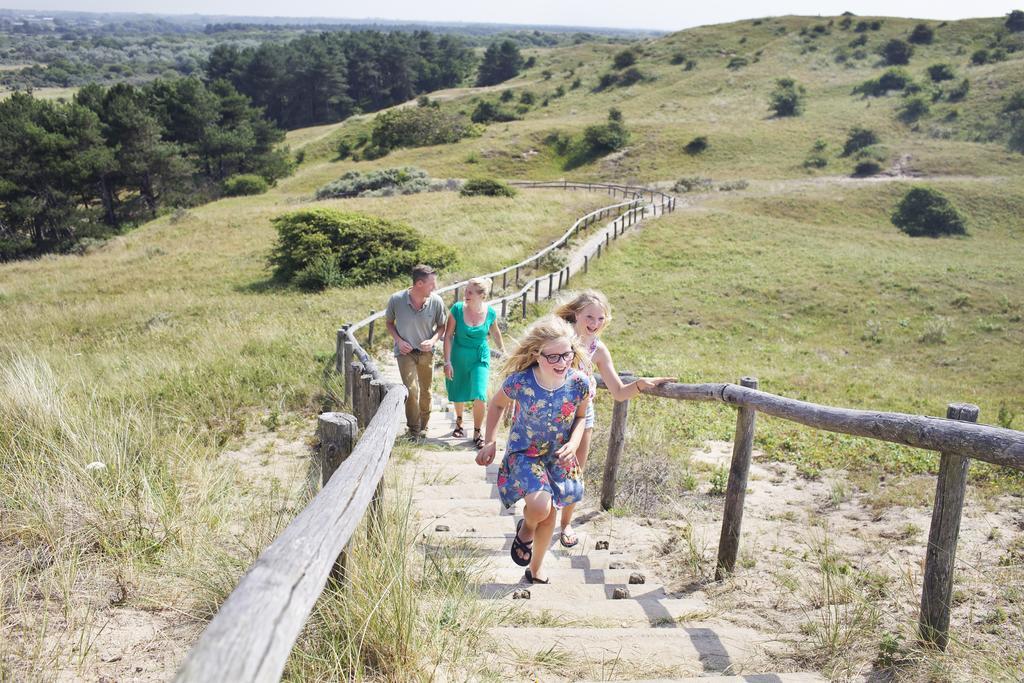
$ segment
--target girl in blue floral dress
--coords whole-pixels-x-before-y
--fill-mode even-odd
[[[486,466],[494,460],[496,453],[496,433],[502,414],[518,401],[519,407],[513,422],[505,454],[498,472],[497,486],[503,506],[512,507],[520,498],[525,500],[523,518],[518,521],[511,551],[512,560],[521,566],[528,566],[525,579],[534,583],[548,583],[542,564],[556,524],[558,510],[581,499],[583,495],[583,479],[575,456],[583,435],[584,417],[592,394],[588,374],[579,370],[586,357],[570,324],[551,315],[535,322],[527,329],[521,342],[502,367],[505,381],[489,402],[483,446],[477,456],[476,463]]]

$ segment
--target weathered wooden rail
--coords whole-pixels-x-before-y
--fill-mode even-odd
[[[403,385],[388,383],[355,335],[366,327],[369,348],[373,341],[373,322],[384,315],[381,311],[338,331],[335,368],[345,376],[345,399],[354,414],[328,413],[320,416],[318,427],[320,443],[318,457],[323,487],[310,503],[258,558],[223,604],[187,656],[178,673],[176,681],[279,681],[291,650],[328,579],[344,580],[345,548],[369,508],[371,533],[379,515],[372,511],[384,501],[383,474],[399,429],[407,390]],[[563,246],[592,224],[614,215],[614,238],[646,216],[673,210],[675,200],[660,193],[653,194],[650,206],[642,200],[651,191],[622,185],[562,184],[558,187],[599,189],[630,200],[592,211],[575,222],[559,239],[524,261],[487,275],[495,279],[502,277],[504,290],[512,273],[518,288],[523,271],[537,267],[546,255]],[[509,301],[523,300],[522,311],[526,316],[526,294],[532,290],[536,301],[546,277],[545,299],[566,285],[573,270],[568,266],[556,272],[544,273],[527,280],[521,290],[500,299],[504,316]],[[459,294],[465,280],[438,291]]]
[[[739,385],[724,383],[690,384],[671,383],[647,390],[644,394],[677,400],[716,401],[738,408],[738,414],[716,566],[716,581],[733,573],[738,552],[745,494],[754,438],[756,413],[761,413],[826,431],[858,436],[940,452],[940,461],[927,550],[918,630],[921,639],[945,650],[948,640],[954,564],[970,458],[1024,471],[1024,432],[978,424],[979,407],[970,404],[950,403],[945,419],[918,415],[837,408],[792,399],[757,390],[758,379],[743,377]],[[614,405],[601,497],[602,509],[614,506],[617,473],[627,434],[628,400]],[[628,375],[622,375],[624,382],[633,379]]]

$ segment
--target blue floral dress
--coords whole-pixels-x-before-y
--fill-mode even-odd
[[[538,384],[532,367],[509,375],[503,383],[502,390],[508,398],[519,403],[519,409],[512,425],[506,451],[498,472],[497,486],[501,502],[507,509],[531,492],[544,491],[550,493],[555,507],[560,508],[579,501],[583,498],[584,487],[581,470],[574,464],[569,470],[559,463],[555,451],[569,440],[578,408],[591,393],[588,376],[573,369],[568,370],[564,384],[553,390],[546,389]]]

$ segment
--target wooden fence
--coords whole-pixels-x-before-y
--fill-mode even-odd
[[[743,377],[739,385],[723,383],[695,384],[670,383],[647,390],[645,394],[676,400],[715,401],[737,407],[737,420],[715,574],[718,581],[733,572],[738,553],[740,532],[757,412],[830,432],[847,434],[940,452],[940,461],[925,564],[918,631],[921,639],[945,650],[948,637],[955,557],[970,458],[1024,471],[1024,432],[972,423],[980,416],[978,406],[951,402],[945,419],[925,416],[838,408],[791,399],[758,390],[758,379]],[[617,471],[626,440],[629,401],[615,402],[601,494],[601,508],[608,509],[614,505]],[[623,374],[623,382],[633,378]]]
[[[366,327],[368,347],[372,344],[374,321],[384,313],[372,313],[366,319],[338,330],[335,369],[344,374],[345,399],[355,415],[329,413],[319,416],[318,433],[321,442],[317,458],[323,484],[321,491],[254,563],[218,611],[187,656],[176,676],[176,681],[279,681],[293,646],[327,581],[345,579],[345,547],[369,509],[371,530],[378,515],[372,511],[383,502],[382,477],[397,435],[408,391],[402,384],[388,384],[355,334]],[[528,259],[487,275],[504,279],[503,289],[512,273],[518,288],[523,271],[542,265],[546,255],[564,246],[594,223],[615,215],[612,227],[615,239],[646,216],[674,210],[674,199],[657,192],[620,185],[558,183],[559,188],[601,190],[630,199],[587,213],[557,240]],[[554,272],[535,275],[518,291],[500,298],[503,316],[509,301],[522,301],[523,317],[527,292],[534,291],[535,302],[543,287],[545,299],[567,284],[572,271],[568,265]],[[465,281],[445,287],[438,292],[453,291],[456,299]],[[649,206],[642,202],[648,193],[653,199]]]

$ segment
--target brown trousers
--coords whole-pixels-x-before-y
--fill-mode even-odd
[[[406,417],[408,429],[414,433],[425,431],[429,419],[431,407],[431,390],[433,371],[433,352],[421,352],[398,355],[397,361],[401,379],[409,391],[405,406]]]

